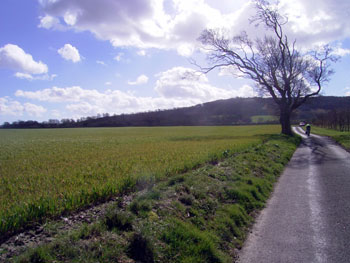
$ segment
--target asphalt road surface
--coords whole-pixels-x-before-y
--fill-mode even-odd
[[[316,262],[350,262],[350,154],[334,143],[329,138],[313,135],[307,138],[299,127],[293,130],[303,136],[303,142],[296,151],[277,184],[274,192],[267,205],[258,218],[240,254],[238,262],[243,263],[280,263],[289,262],[298,263],[303,262],[307,263]]]

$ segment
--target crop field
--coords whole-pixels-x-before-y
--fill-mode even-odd
[[[150,180],[156,180],[192,169],[206,162],[214,161],[242,150],[254,144],[260,143],[269,134],[276,134],[280,132],[279,126],[272,125],[266,126],[216,127],[168,127],[146,128],[102,128],[80,129],[14,130],[0,130],[0,234],[16,230],[32,221],[38,220],[45,216],[52,216],[76,209],[100,200],[106,199],[121,192],[132,188],[141,177]]]

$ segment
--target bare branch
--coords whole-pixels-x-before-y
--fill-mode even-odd
[[[282,116],[290,117],[291,112],[297,108],[302,104],[310,97],[319,94],[323,86],[329,79],[333,72],[330,68],[330,62],[337,62],[337,57],[333,56],[331,48],[327,45],[320,50],[316,50],[303,54],[296,49],[296,39],[291,44],[283,28],[288,21],[287,17],[280,14],[276,8],[264,0],[256,0],[256,7],[257,13],[250,21],[251,23],[262,24],[272,33],[254,41],[249,38],[245,31],[231,39],[227,38],[223,30],[204,30],[198,39],[208,53],[207,60],[210,66],[204,68],[194,63],[202,72],[207,73],[217,68],[226,67],[233,67],[245,77],[254,81],[262,93],[267,93],[271,95],[276,103],[280,106],[282,120]]]

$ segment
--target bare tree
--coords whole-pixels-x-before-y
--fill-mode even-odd
[[[268,32],[264,37],[252,41],[248,36],[246,32],[232,38],[228,38],[222,30],[204,30],[198,40],[201,42],[208,53],[207,59],[209,66],[205,68],[201,67],[202,71],[207,73],[216,68],[231,67],[237,71],[240,75],[254,81],[261,95],[267,94],[272,97],[278,105],[280,112],[280,121],[283,134],[292,135],[291,124],[290,120],[292,112],[305,102],[309,97],[314,96],[320,93],[322,85],[328,81],[333,72],[330,68],[330,62],[334,62],[338,59],[331,54],[331,48],[327,45],[320,49],[306,52],[302,52],[297,49],[295,39],[291,44],[284,30],[284,25],[289,21],[286,17],[282,15],[266,1],[262,0],[257,0],[256,3],[257,14],[250,20],[258,25],[263,24]]]

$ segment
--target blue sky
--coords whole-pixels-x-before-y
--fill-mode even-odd
[[[0,124],[6,121],[27,120],[37,120],[42,121],[50,119],[77,118],[105,113],[117,114],[187,106],[214,100],[240,96],[247,97],[256,95],[253,84],[249,80],[236,78],[222,71],[214,71],[207,75],[184,77],[198,69],[189,62],[192,57],[204,64],[204,56],[196,39],[205,28],[227,28],[233,36],[245,29],[253,38],[264,32],[250,26],[247,19],[255,13],[252,2],[241,0],[97,0],[1,0],[0,7]],[[333,67],[336,71],[331,80],[323,90],[323,95],[350,96],[350,20],[350,2],[346,0],[322,0],[296,1],[281,0],[279,6],[281,11],[290,17],[286,29],[289,36],[296,39],[301,48],[308,48],[321,44],[330,43],[341,60]]]

